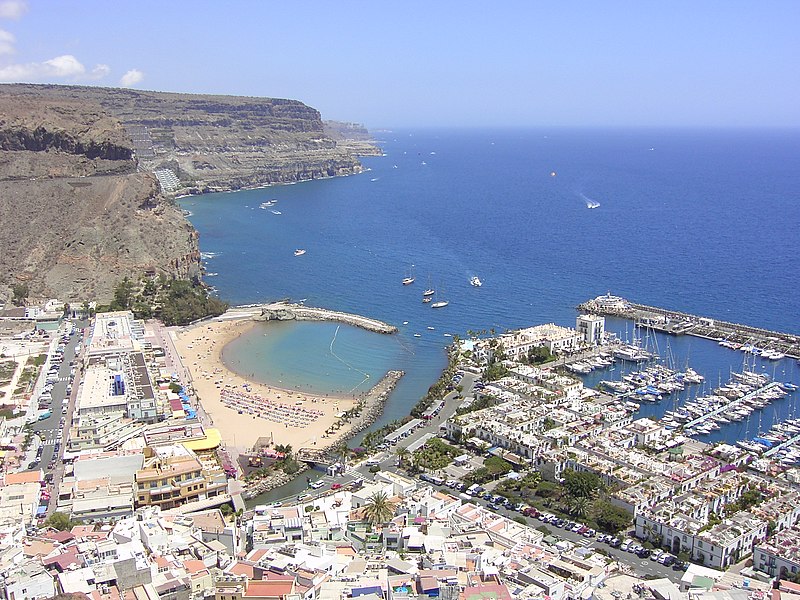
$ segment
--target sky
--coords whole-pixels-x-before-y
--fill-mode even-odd
[[[128,87],[164,91],[295,98],[321,111],[323,118],[359,122],[371,127],[435,126],[627,126],[800,127],[800,0],[741,1],[737,0],[629,0],[475,1],[231,0],[0,0],[0,82],[37,82]]]

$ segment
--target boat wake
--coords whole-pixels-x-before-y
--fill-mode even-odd
[[[595,209],[600,207],[600,203],[593,200],[589,198],[585,195],[582,193],[580,193],[581,198],[583,199],[588,209]]]
[[[219,254],[220,253],[212,252],[201,252],[200,255],[202,260],[209,260],[214,258],[218,256]]]

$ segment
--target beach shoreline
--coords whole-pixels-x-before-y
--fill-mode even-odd
[[[282,387],[258,381],[235,371],[223,361],[224,348],[230,343],[264,322],[264,307],[299,309],[299,320],[340,321],[346,317],[350,324],[370,329],[377,323],[390,330],[391,326],[357,315],[277,303],[273,304],[232,308],[221,316],[187,326],[170,328],[169,335],[189,380],[184,382],[198,401],[199,413],[207,425],[219,429],[223,446],[236,462],[240,454],[249,453],[258,443],[289,444],[296,451],[304,448],[308,451],[334,447],[350,438],[379,416],[386,398],[399,378],[398,372],[388,371],[371,390],[360,397],[315,393]],[[370,399],[372,395],[381,396],[380,400]]]

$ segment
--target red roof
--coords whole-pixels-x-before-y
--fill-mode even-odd
[[[505,584],[485,584],[483,585],[466,587],[462,596],[465,600],[514,600]]]
[[[259,581],[249,581],[244,597],[273,598],[281,598],[293,592],[294,586],[294,581],[280,580],[263,580]]]

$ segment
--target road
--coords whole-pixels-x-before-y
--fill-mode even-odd
[[[63,465],[60,460],[64,447],[75,406],[75,397],[77,393],[77,379],[78,365],[74,364],[76,375],[75,379],[71,375],[71,364],[76,356],[76,348],[82,338],[82,328],[76,323],[75,333],[70,337],[64,348],[63,359],[58,371],[58,379],[53,385],[51,392],[52,400],[45,409],[36,410],[34,414],[41,414],[49,410],[53,414],[45,420],[33,422],[32,427],[34,438],[30,451],[36,453],[41,446],[41,454],[38,459],[34,458],[25,466],[33,468],[42,468],[46,475],[52,474],[52,483],[48,488],[51,494],[51,499],[48,509],[48,514],[54,512],[58,495],[58,486],[63,476]],[[68,404],[64,407],[63,402],[67,396],[66,389],[71,388]],[[57,336],[63,335],[63,330],[59,330]],[[56,454],[56,444],[60,450]]]

